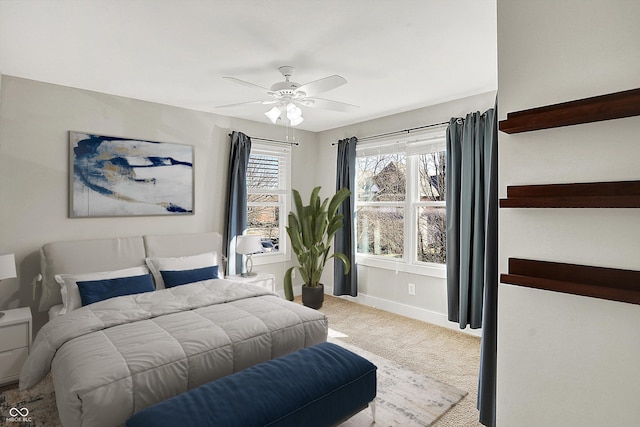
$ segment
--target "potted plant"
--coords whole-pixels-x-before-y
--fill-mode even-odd
[[[302,289],[302,301],[304,305],[317,309],[321,307],[324,299],[324,288],[320,281],[326,261],[331,258],[339,259],[345,265],[345,274],[349,272],[350,264],[348,258],[343,253],[335,252],[330,255],[330,243],[336,233],[343,225],[343,214],[337,214],[337,210],[341,203],[351,195],[350,191],[346,189],[339,189],[330,200],[326,198],[321,203],[319,195],[321,186],[313,188],[308,205],[304,207],[298,190],[292,190],[295,207],[295,212],[290,212],[288,216],[288,224],[286,230],[291,242],[291,247],[296,256],[299,266],[289,268],[286,272],[284,278],[284,288],[285,296],[289,301],[293,300],[292,277],[293,270],[297,269],[303,282]]]

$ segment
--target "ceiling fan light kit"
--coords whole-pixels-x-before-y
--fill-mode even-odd
[[[335,101],[317,98],[313,99],[315,95],[325,92],[340,86],[348,82],[343,77],[336,75],[329,76],[303,85],[289,80],[295,69],[291,66],[283,66],[278,69],[285,79],[272,85],[270,89],[232,77],[224,77],[224,78],[245,86],[260,90],[266,93],[271,99],[259,101],[253,101],[237,104],[222,106],[227,107],[259,103],[264,105],[277,104],[268,111],[264,113],[274,125],[280,119],[290,126],[296,126],[303,122],[302,111],[300,106],[320,108],[336,111],[346,112],[358,108],[353,105]]]
[[[273,108],[266,112],[265,113],[265,114],[270,120],[274,125],[280,117],[281,113],[280,109],[277,107],[273,107]]]
[[[303,122],[304,118],[302,116],[302,110],[292,102],[285,104],[283,103],[270,109],[269,111],[265,112],[265,114],[270,120],[275,125],[277,121],[285,112],[290,126],[296,126]]]
[[[304,120],[302,116],[302,110],[292,102],[288,104],[287,105],[287,118],[289,119],[290,123],[291,126],[295,126],[299,124]]]

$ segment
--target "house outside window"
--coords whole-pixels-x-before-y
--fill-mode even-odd
[[[291,159],[290,147],[285,147],[269,144],[254,143],[252,145],[247,171],[247,234],[261,235],[262,239],[263,253],[253,257],[257,263],[280,261],[273,258],[277,255],[287,255],[286,218],[289,211]]]
[[[358,144],[356,166],[356,234],[358,260],[363,264],[444,277],[446,258],[446,190],[445,186],[446,160],[446,126],[404,140],[382,141]]]
[[[404,257],[404,240],[406,193],[406,155],[402,153],[381,153],[379,154],[362,156],[357,158],[357,200],[356,219],[357,253],[400,259]]]

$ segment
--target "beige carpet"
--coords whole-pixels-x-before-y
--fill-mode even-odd
[[[385,358],[400,365],[429,377],[460,389],[468,393],[464,398],[435,422],[432,427],[483,427],[478,421],[478,412],[476,408],[480,345],[480,338],[460,332],[437,326],[352,302],[342,298],[327,296],[321,311],[327,315],[330,328],[349,336],[340,340]]]
[[[367,355],[390,373],[386,378],[397,376],[396,382],[419,384],[435,380],[435,388],[441,387],[444,397],[430,399],[426,405],[423,399],[416,404],[422,407],[411,414],[411,422],[390,419],[378,405],[376,426],[390,426],[427,425],[434,420],[433,427],[448,427],[481,426],[477,421],[478,413],[475,407],[477,392],[477,376],[479,361],[479,339],[468,335],[351,302],[344,299],[327,296],[321,310],[328,316],[330,329],[348,336],[330,339],[347,347]],[[59,426],[51,382],[48,378],[31,391],[19,392],[15,385],[0,388],[0,408],[28,408],[31,421],[23,424],[10,423],[17,426]],[[370,425],[370,412],[365,410],[347,426]],[[421,374],[407,381],[407,370]],[[5,421],[8,414],[0,413],[0,421]],[[456,404],[456,400],[465,393],[469,393]],[[447,411],[451,403],[456,405]],[[415,414],[419,414],[419,419],[415,419]],[[450,396],[445,392],[453,392]]]

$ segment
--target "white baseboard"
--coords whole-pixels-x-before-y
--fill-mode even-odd
[[[481,337],[481,329],[472,329],[468,327],[464,329],[460,329],[457,323],[449,321],[445,314],[439,313],[389,300],[371,296],[361,293],[356,297],[349,297],[351,296],[339,297],[351,301],[372,307],[381,309],[396,314],[419,320],[471,335]],[[326,287],[325,294],[332,294],[334,289]]]
[[[468,327],[464,329],[460,329],[457,323],[449,321],[446,315],[432,311],[385,299],[371,296],[361,293],[356,297],[349,297],[351,296],[340,297],[357,303],[384,310],[396,314],[423,321],[453,330],[475,336],[481,337],[481,329],[471,329]],[[293,287],[294,295],[297,296],[301,295],[302,288],[301,284]],[[325,286],[325,294],[333,295],[333,287]],[[283,291],[277,291],[281,297],[284,297]]]

